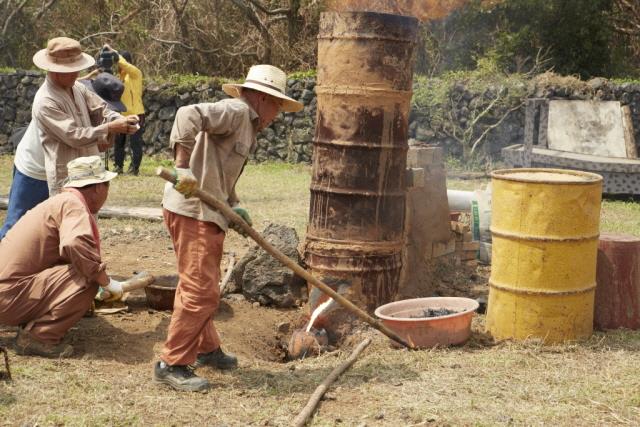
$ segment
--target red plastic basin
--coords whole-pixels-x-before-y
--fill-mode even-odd
[[[471,331],[471,323],[475,310],[479,307],[479,303],[473,299],[457,297],[431,297],[403,300],[391,303],[378,307],[375,311],[375,315],[390,329],[410,343],[419,348],[429,348],[437,346],[461,345],[469,339]],[[435,317],[419,317],[428,309],[444,309],[458,311],[458,313]]]

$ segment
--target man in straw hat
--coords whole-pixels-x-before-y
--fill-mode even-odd
[[[208,381],[195,375],[190,367],[206,365],[221,369],[237,367],[237,358],[222,351],[220,339],[211,318],[218,306],[220,297],[219,290],[220,266],[225,235],[229,224],[223,215],[195,198],[188,198],[197,186],[225,201],[251,225],[251,220],[246,210],[240,207],[235,186],[249,155],[256,148],[256,133],[270,124],[280,111],[295,112],[302,110],[303,105],[285,95],[286,75],[282,70],[270,65],[257,65],[250,68],[245,84],[223,84],[223,90],[233,98],[213,103],[205,103],[181,107],[177,112],[169,142],[174,153],[178,182],[174,188],[170,183],[165,186],[163,201],[164,219],[172,239],[177,258],[179,280],[167,339],[161,356],[154,369],[154,381],[185,391],[202,391],[209,387]]]
[[[29,210],[49,197],[49,190],[45,165],[45,157],[44,150],[39,137],[39,131],[36,125],[36,120],[32,120],[24,133],[16,150],[14,161],[13,178],[9,194],[9,199],[7,213],[4,224],[0,230],[0,241],[4,237],[18,220]],[[97,95],[105,102],[112,111],[121,112],[126,109],[120,98],[125,88],[118,78],[108,73],[100,73],[91,80],[82,79],[78,80]]]
[[[76,81],[80,71],[94,65],[95,61],[92,57],[82,52],[80,42],[66,37],[59,37],[49,40],[46,48],[39,51],[33,57],[34,64],[47,72],[46,80],[35,95],[32,112],[45,153],[45,167],[50,196],[59,192],[67,175],[66,166],[69,161],[78,157],[97,155],[101,149],[105,149],[114,141],[107,138],[111,134],[134,134],[137,130],[137,116],[124,117],[109,108],[104,101],[84,85]]]
[[[74,348],[61,342],[64,334],[88,311],[100,285],[116,297],[121,296],[122,286],[107,276],[100,252],[100,240],[94,215],[98,212],[107,199],[109,183],[117,174],[105,170],[99,155],[74,159],[68,165],[68,176],[62,192],[48,199],[26,213],[14,226],[15,232],[9,233],[0,243],[0,324],[20,326],[16,341],[16,350],[18,354],[52,357],[64,357],[72,354]]]

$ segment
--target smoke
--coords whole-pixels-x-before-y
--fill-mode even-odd
[[[398,15],[413,16],[422,21],[441,19],[470,1],[468,0],[362,0],[329,0],[329,9],[337,12],[362,11],[385,13],[389,13]]]

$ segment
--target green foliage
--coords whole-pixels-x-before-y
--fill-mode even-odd
[[[291,73],[288,74],[288,78],[293,79],[300,79],[313,78],[317,76],[317,72],[314,68],[310,70],[304,71],[295,71]]]
[[[473,94],[480,94],[490,99],[492,91],[500,90],[504,91],[505,96],[501,106],[509,106],[520,101],[527,94],[527,77],[521,74],[506,74],[501,71],[496,62],[488,58],[479,58],[476,69],[469,71],[450,71],[434,78],[419,75],[415,77],[414,90],[412,102],[413,106],[424,114],[428,115],[434,126],[450,119],[449,115],[452,105],[455,101],[454,89],[459,85],[463,85],[465,89]]]
[[[493,61],[504,71],[518,73],[551,69],[560,74],[577,74],[582,77],[626,75],[634,71],[628,66],[630,50],[616,35],[611,16],[613,9],[612,0],[505,0],[486,6],[486,1],[472,0],[468,5],[444,21],[429,24],[431,32],[438,41],[436,45],[443,59],[440,65],[441,70],[472,69],[479,58],[486,57]]]

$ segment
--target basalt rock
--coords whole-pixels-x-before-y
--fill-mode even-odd
[[[296,300],[306,300],[306,282],[282,264],[260,247],[254,245],[233,269],[228,292],[241,292],[249,301],[258,302],[262,305],[285,308],[292,307],[296,304]],[[300,258],[297,249],[299,239],[296,232],[293,228],[277,224],[269,224],[262,233],[265,239],[294,261],[300,263]]]

